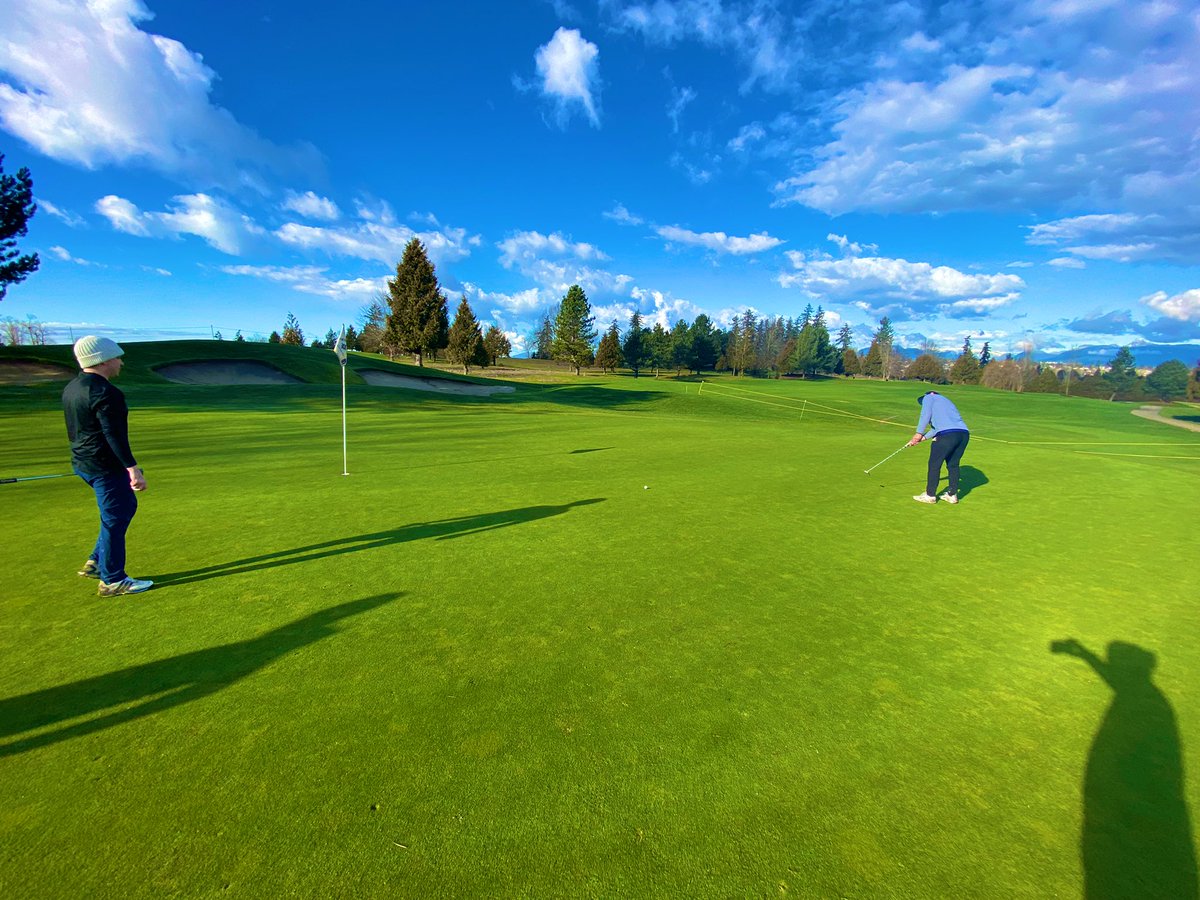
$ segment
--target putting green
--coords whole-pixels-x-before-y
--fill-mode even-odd
[[[8,568],[0,624],[0,896],[45,897],[249,896],[1068,897],[1137,885],[1141,896],[1184,896],[1196,883],[1193,813],[1200,807],[1200,659],[1194,531],[1200,435],[1134,417],[1122,404],[947,387],[973,429],[960,505],[917,505],[927,451],[917,447],[864,474],[911,435],[919,386],[845,381],[668,380],[590,377],[483,398],[351,385],[348,477],[342,477],[340,388],[325,356],[265,358],[311,385],[228,387],[165,385],[151,373],[170,347],[130,350],[131,441],[150,482],[130,534],[130,574],[158,582],[149,594],[105,601],[76,572],[95,536],[91,493],[74,477],[2,486]],[[69,471],[56,386],[0,387],[5,476]],[[1050,641],[1073,637],[1098,655],[1097,666],[1050,650]]]

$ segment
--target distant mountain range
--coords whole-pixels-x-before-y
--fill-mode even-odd
[[[1200,364],[1200,344],[1190,343],[1173,344],[1129,344],[1136,368],[1155,367],[1168,360],[1175,359],[1181,361],[1190,368]],[[1061,351],[1035,351],[1033,356],[1036,361],[1054,364],[1075,364],[1089,367],[1106,366],[1114,357],[1123,344],[1089,345]],[[956,359],[959,353],[955,351],[947,351],[936,354],[946,360]],[[914,356],[921,351],[913,348],[902,348],[906,355]],[[994,359],[1003,359],[1007,352],[994,354]],[[978,357],[980,348],[975,346],[974,351]]]

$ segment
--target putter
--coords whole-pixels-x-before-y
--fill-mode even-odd
[[[889,460],[897,454],[908,447],[907,443],[882,460],[878,463],[866,470],[864,470],[864,474],[870,474],[871,471]]]
[[[29,481],[49,479],[65,477],[71,477],[65,474],[48,475],[6,478],[0,478],[0,484],[5,484]]]

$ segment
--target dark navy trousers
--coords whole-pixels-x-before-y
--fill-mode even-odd
[[[965,431],[944,431],[939,433],[931,440],[926,491],[927,496],[936,496],[942,465],[946,465],[948,480],[947,493],[957,496],[959,485],[960,467],[959,463],[969,442],[969,433]]]

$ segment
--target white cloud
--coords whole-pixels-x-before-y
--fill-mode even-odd
[[[948,315],[990,311],[1010,304],[1019,298],[1024,282],[1020,277],[1010,274],[977,275],[965,273],[951,267],[876,256],[848,256],[836,259],[822,252],[790,251],[786,254],[795,271],[781,273],[776,281],[783,287],[797,287],[813,298],[853,304],[867,312],[886,308],[881,300],[933,306]],[[839,235],[830,235],[829,239],[844,249],[859,246]]]
[[[1047,265],[1059,268],[1080,269],[1086,268],[1086,263],[1082,260],[1072,257],[1060,257],[1047,260]]]
[[[633,288],[630,295],[639,302],[640,308],[644,310],[648,303],[652,305],[652,309],[646,313],[646,324],[651,326],[656,322],[669,331],[677,321],[683,320],[692,321],[704,311],[688,300],[671,296],[669,292],[647,289]]]
[[[92,266],[97,264],[85,259],[75,257],[65,248],[57,245],[50,247],[49,251],[53,256],[62,261],[72,263],[83,266]]]
[[[496,245],[502,252],[500,259],[501,264],[510,269],[524,261],[531,261],[547,255],[556,256],[568,256],[583,260],[609,260],[607,256],[595,246],[587,243],[577,243],[557,232],[545,235],[535,231],[516,232]]]
[[[83,218],[67,210],[62,209],[50,201],[43,198],[35,198],[39,211],[44,211],[48,214],[60,219],[70,227],[74,228],[82,226],[86,223]]]
[[[730,150],[736,153],[746,152],[749,146],[762,140],[766,137],[766,131],[759,123],[755,122],[741,128],[736,136],[729,141],[727,145]]]
[[[614,209],[603,213],[604,217],[625,225],[631,225],[636,226],[644,224],[643,219],[631,213],[621,204],[617,204]]]
[[[387,277],[371,279],[358,278],[352,279],[329,279],[326,267],[310,266],[282,267],[268,266],[236,265],[220,267],[220,271],[231,275],[255,278],[289,285],[296,291],[337,299],[352,300],[356,302],[373,298],[387,288]]]
[[[366,220],[350,226],[336,227],[315,226],[292,222],[286,223],[272,234],[287,245],[308,250],[318,250],[325,253],[381,262],[393,267],[398,263],[408,242],[415,237],[422,241],[431,260],[436,265],[459,260],[470,255],[469,247],[477,241],[464,229],[444,227],[436,231],[416,231],[404,225],[386,223],[389,219],[379,215],[375,220]]]
[[[785,242],[780,239],[775,238],[764,232],[743,237],[731,236],[721,232],[698,233],[676,226],[662,226],[655,229],[658,235],[673,243],[703,247],[714,252],[741,255],[757,253],[770,250]]]
[[[695,99],[697,95],[695,91],[689,87],[672,88],[672,98],[667,110],[667,114],[672,124],[672,133],[678,133],[680,117],[688,104]]]
[[[282,205],[283,210],[294,212],[311,219],[316,219],[324,221],[336,221],[340,216],[340,210],[332,200],[319,196],[312,191],[307,191],[303,194],[299,194],[289,191]]]
[[[1187,322],[1195,322],[1200,323],[1200,289],[1191,289],[1175,295],[1169,295],[1163,291],[1159,291],[1145,297],[1141,298],[1141,302],[1169,318]]]
[[[901,41],[901,46],[904,50],[912,52],[931,53],[940,50],[942,46],[941,42],[928,37],[922,32],[918,31]]]
[[[217,249],[231,255],[237,255],[250,237],[264,235],[264,230],[251,219],[217,198],[202,193],[176,196],[166,212],[142,212],[131,201],[112,195],[104,196],[95,205],[96,211],[105,217],[116,230],[141,237],[177,237],[183,234],[198,236]]]
[[[543,94],[555,103],[559,125],[564,127],[575,106],[582,107],[592,125],[599,128],[600,122],[597,97],[599,90],[598,57],[599,53],[597,46],[584,39],[578,30],[559,28],[549,42],[538,49],[535,58],[538,72],[542,79],[541,89]]]
[[[477,305],[498,307],[501,314],[520,317],[543,310],[558,300],[547,293],[543,294],[537,287],[513,293],[489,292],[471,283],[463,283],[463,291],[476,300]]]
[[[1007,263],[1006,268],[1030,268],[1034,266],[1034,263],[1027,261],[1015,261]]]
[[[215,74],[200,57],[175,40],[143,31],[137,26],[152,16],[140,0],[97,0],[87,3],[52,0],[7,0],[3,35],[0,39],[0,67],[10,78],[0,82],[0,126],[51,158],[91,170],[107,164],[140,164],[186,181],[213,184],[243,184],[256,182],[255,169],[316,164],[316,153],[310,149],[283,149],[261,138],[209,98]]]

